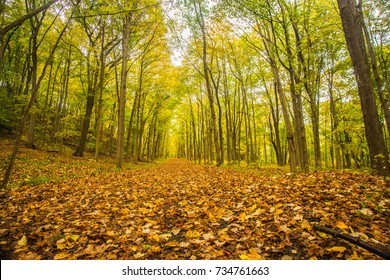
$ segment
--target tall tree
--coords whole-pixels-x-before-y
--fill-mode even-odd
[[[366,47],[365,44],[363,30],[363,23],[359,14],[359,8],[355,0],[338,0],[338,4],[345,38],[354,69],[357,83],[365,127],[366,137],[369,150],[371,165],[380,175],[390,175],[390,164],[387,153],[378,113],[371,76]]]
[[[62,37],[67,29],[71,21],[71,17],[73,13],[74,9],[72,9],[71,16],[67,20],[64,26],[52,47],[48,57],[43,67],[41,74],[37,80],[36,84],[31,90],[31,95],[29,101],[24,110],[23,116],[22,116],[18,130],[13,150],[3,179],[1,183],[1,188],[5,188],[8,183],[19,148],[20,143],[23,133],[25,124],[26,124],[31,109],[37,97],[38,91],[42,82],[43,78],[45,77],[46,71],[52,60],[55,52],[60,42]]]
[[[118,134],[117,147],[116,164],[117,168],[122,168],[123,156],[124,141],[125,127],[125,104],[126,100],[127,80],[127,67],[129,51],[129,42],[131,22],[131,13],[126,13],[124,19],[122,41],[122,68],[121,73],[120,88],[118,104],[119,104],[118,115]]]
[[[214,101],[214,95],[212,89],[212,84],[210,80],[210,72],[208,64],[207,45],[206,23],[204,17],[202,4],[200,0],[194,0],[193,2],[196,18],[197,23],[200,29],[202,38],[202,55],[203,71],[203,75],[205,82],[210,109],[211,119],[211,128],[212,134],[214,138],[214,142],[216,157],[216,166],[223,164],[221,154],[221,149],[220,142],[218,137],[217,124],[216,113]]]

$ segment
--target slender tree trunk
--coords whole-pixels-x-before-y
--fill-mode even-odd
[[[290,157],[290,168],[291,172],[296,172],[298,165],[298,156],[296,142],[294,135],[294,129],[290,119],[287,99],[281,82],[278,65],[276,63],[275,55],[272,49],[271,50],[272,46],[268,42],[264,37],[263,41],[268,55],[270,65],[274,79],[276,91],[280,101],[282,113],[286,128],[287,132],[287,139],[288,149]],[[275,36],[273,36],[273,40],[276,41]]]
[[[98,98],[97,109],[96,130],[96,134],[95,153],[95,157],[94,155],[95,160],[98,160],[99,155],[100,145],[102,133],[102,121],[103,99],[104,82],[105,72],[105,57],[104,53],[105,49],[104,44],[105,46],[105,27],[103,24],[102,31],[101,47],[100,58],[100,70],[98,88]]]
[[[122,67],[121,74],[120,93],[119,97],[118,120],[118,132],[117,149],[116,164],[117,168],[122,168],[123,152],[124,137],[125,129],[125,102],[127,86],[127,67],[129,47],[130,27],[131,27],[130,23],[131,23],[129,13],[125,17],[124,28],[123,26],[122,51]]]
[[[38,58],[38,34],[43,21],[44,15],[39,18],[36,16],[30,18],[30,23],[32,34],[31,57],[32,66],[31,73],[31,88],[35,88],[37,84]],[[34,133],[36,121],[36,112],[33,108],[37,106],[37,96],[33,101],[32,109],[30,113],[27,134],[27,140],[26,147],[31,148],[35,148],[34,141]]]
[[[96,86],[96,82],[98,78],[98,67],[91,66],[90,61],[90,57],[88,57],[87,68],[88,66],[88,85],[86,103],[86,110],[83,122],[79,144],[76,150],[73,154],[74,156],[83,157],[89,129],[93,108],[95,104]]]
[[[194,6],[195,8],[197,21],[202,33],[202,51],[203,71],[209,102],[211,117],[211,132],[214,137],[213,141],[215,146],[216,160],[216,165],[218,166],[222,164],[221,153],[220,148],[221,150],[220,143],[218,137],[217,125],[213,94],[211,86],[209,70],[207,64],[207,40],[206,36],[205,23],[202,10],[201,3],[197,1],[194,1]]]
[[[337,169],[341,169],[342,167],[341,155],[340,146],[340,138],[339,133],[337,130],[339,123],[336,108],[336,102],[334,98],[333,87],[330,83],[329,88],[330,105],[331,125],[331,132],[332,146],[332,150],[334,154],[334,158],[336,163],[335,168]],[[334,165],[333,160],[332,161],[332,165]]]

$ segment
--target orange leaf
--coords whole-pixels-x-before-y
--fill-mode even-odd
[[[337,221],[336,224],[336,226],[340,229],[348,229],[348,227],[345,223],[341,221]]]

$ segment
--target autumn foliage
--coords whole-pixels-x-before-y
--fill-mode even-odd
[[[172,159],[160,164],[154,164],[128,170],[85,174],[81,177],[34,185],[27,184],[0,192],[0,213],[1,219],[0,234],[1,258],[24,259],[247,259],[380,259],[379,257],[345,241],[313,230],[312,225],[317,224],[340,230],[386,250],[390,242],[389,225],[389,185],[380,177],[348,172],[321,172],[302,174],[292,174],[279,170],[253,168],[245,172],[233,170],[227,167],[201,166],[182,159]],[[51,172],[62,172],[59,167]],[[66,163],[61,167],[66,170]]]

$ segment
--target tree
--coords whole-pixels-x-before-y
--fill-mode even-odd
[[[356,4],[356,0],[338,0],[338,4],[345,38],[354,69],[356,78],[363,116],[367,141],[369,150],[371,165],[380,175],[390,175],[390,164],[384,141],[383,135],[379,119],[378,110],[376,105],[374,92],[373,88],[368,60],[367,52],[364,40],[363,29],[363,24],[359,15],[359,8]]]
[[[53,58],[55,51],[58,46],[61,39],[68,27],[71,21],[71,17],[69,17],[66,22],[64,26],[52,47],[48,57],[43,67],[41,74],[34,85],[34,86],[31,90],[31,95],[28,104],[27,104],[22,117],[20,123],[15,142],[12,154],[11,154],[8,166],[5,173],[3,180],[1,183],[1,188],[5,188],[7,186],[13,167],[19,148],[20,143],[24,130],[24,126],[27,121],[31,109],[35,101],[42,81],[45,76],[47,68],[50,64],[50,63]],[[74,11],[72,8],[72,13]]]
[[[223,164],[221,154],[221,148],[220,143],[218,137],[217,124],[213,93],[212,90],[212,85],[210,79],[210,72],[208,64],[207,49],[207,44],[206,25],[205,20],[203,14],[203,10],[202,6],[201,1],[195,0],[193,2],[196,18],[197,23],[201,31],[202,41],[202,54],[203,72],[203,76],[205,80],[206,89],[209,102],[211,117],[211,129],[214,139],[215,150],[216,156],[216,166]]]

